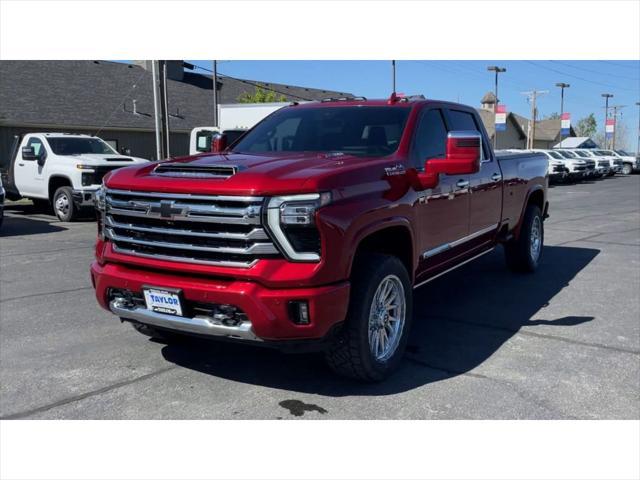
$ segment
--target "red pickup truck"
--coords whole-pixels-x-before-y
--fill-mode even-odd
[[[171,337],[177,333],[248,342],[289,350],[320,349],[335,372],[365,381],[380,381],[397,367],[405,348],[412,318],[413,289],[492,250],[499,243],[503,243],[508,266],[515,271],[534,272],[540,260],[543,243],[543,221],[547,214],[547,158],[537,153],[495,155],[475,109],[454,103],[391,95],[390,100],[340,99],[288,106],[270,115],[227,148],[223,137],[216,138],[214,152],[122,169],[109,174],[95,199],[99,215],[96,259],[91,266],[91,276],[99,304],[147,335]]]

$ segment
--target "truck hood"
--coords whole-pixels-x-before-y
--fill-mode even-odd
[[[79,155],[74,155],[68,156],[79,163],[95,166],[109,165],[112,166],[140,164],[149,162],[147,160],[135,157],[113,154],[83,154]]]
[[[301,152],[291,153],[277,152],[271,154],[252,154],[236,153],[214,154],[209,153],[116,170],[106,178],[106,184],[109,188],[181,193],[255,195],[305,193],[334,188],[341,183],[336,177],[351,177],[347,184],[361,183],[370,177],[380,179],[383,171],[382,165],[394,160],[390,157],[359,157],[335,153]],[[206,174],[200,177],[185,177],[180,170],[198,167],[201,171],[213,167],[232,168],[234,172],[227,177],[212,178]],[[175,172],[155,172],[157,167],[167,168],[168,163]],[[381,166],[377,169],[370,168],[377,164]]]

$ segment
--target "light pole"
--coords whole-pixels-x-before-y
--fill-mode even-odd
[[[560,143],[561,145],[563,139],[562,136],[562,116],[564,112],[564,89],[570,87],[570,84],[562,82],[556,83],[557,87],[561,88],[561,100],[560,117],[561,121],[560,128]]]
[[[214,127],[219,127],[218,114],[218,103],[217,80],[217,60],[213,60],[213,121]]]
[[[605,133],[604,138],[604,147],[606,150],[607,146],[606,124],[608,117],[608,106],[609,98],[613,98],[613,95],[608,93],[604,93],[600,95],[605,98],[605,114],[604,129]]]
[[[392,93],[394,93],[395,95],[396,89],[396,61],[394,60],[392,60]]]
[[[498,92],[498,77],[499,73],[503,73],[506,72],[506,68],[502,68],[498,66],[489,66],[486,70],[495,72],[494,94],[496,98],[495,97],[494,116],[497,111],[498,103],[499,105]],[[497,148],[497,130],[495,130],[494,137],[494,149]],[[495,128],[495,120],[494,122],[494,130]]]

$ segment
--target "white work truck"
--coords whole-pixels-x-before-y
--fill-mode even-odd
[[[8,162],[2,162],[9,167],[1,173],[7,197],[12,200],[23,198],[31,199],[37,207],[49,209],[53,205],[53,211],[61,221],[73,221],[84,207],[92,207],[94,193],[101,186],[103,175],[112,170],[149,161],[145,159],[121,155],[99,137],[77,134],[55,133],[30,133],[15,138],[11,157]]]

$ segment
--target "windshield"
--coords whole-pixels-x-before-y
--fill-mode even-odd
[[[559,159],[563,159],[564,157],[557,152],[553,151],[549,151],[547,152],[552,158]]]
[[[338,152],[361,156],[383,156],[391,154],[397,150],[411,107],[396,107],[349,106],[343,107],[301,108],[293,107],[282,109],[269,116],[246,134],[232,148],[233,152],[254,153],[287,152]]]
[[[592,156],[589,153],[581,151],[576,151],[575,153],[579,156],[585,158]]]
[[[66,156],[67,155],[94,154],[117,154],[117,152],[105,142],[98,138],[90,137],[85,138],[75,137],[47,137],[47,140],[53,151],[56,155]]]
[[[608,151],[603,150],[600,150],[596,151],[596,154],[602,156],[610,156],[612,153]]]
[[[625,156],[631,156],[631,154],[623,150],[615,150],[615,151],[618,155]]]
[[[577,156],[574,152],[564,151],[563,151],[558,152],[566,158],[571,159],[578,157]]]

